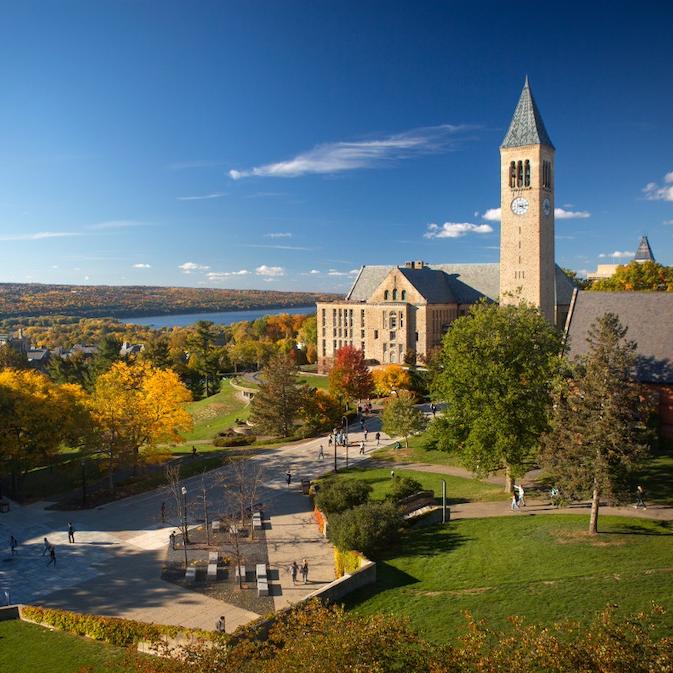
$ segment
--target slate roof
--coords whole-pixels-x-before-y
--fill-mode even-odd
[[[447,303],[470,304],[475,303],[484,297],[494,301],[499,298],[499,263],[485,263],[483,264],[431,264],[422,269],[399,268],[412,285],[431,303]],[[346,300],[365,302],[395,266],[374,265],[362,267],[353,285],[346,296]],[[556,265],[556,292],[558,305],[570,305],[574,286],[560,268]]]
[[[578,291],[566,325],[568,340],[566,351],[572,357],[583,355],[588,352],[587,336],[590,327],[599,317],[609,312],[618,315],[622,324],[628,328],[626,338],[637,343],[638,359],[636,365],[636,379],[644,383],[654,383],[673,384],[673,293],[659,292],[606,292]]]
[[[635,255],[634,260],[640,262],[650,261],[654,262],[655,260],[647,236],[642,236],[637,250]]]
[[[518,147],[528,145],[543,144],[555,149],[548,134],[526,77],[525,83],[508,130],[502,144],[502,148]]]

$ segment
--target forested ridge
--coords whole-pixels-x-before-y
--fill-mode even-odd
[[[66,315],[85,317],[131,317],[177,313],[208,312],[273,308],[288,308],[312,304],[318,301],[335,298],[325,293],[178,287],[142,286],[90,286],[11,283],[0,283],[0,319],[31,316]]]

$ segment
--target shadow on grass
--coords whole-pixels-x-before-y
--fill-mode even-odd
[[[653,453],[652,460],[648,462],[640,472],[639,477],[645,490],[647,498],[658,503],[669,504],[673,504],[673,496],[670,486],[673,480],[673,452],[664,450],[660,450]]]
[[[625,524],[621,524],[618,529],[608,530],[599,530],[601,535],[628,535],[661,536],[669,536],[673,535],[673,522],[669,521],[660,521],[655,523],[660,530],[642,527],[642,524],[635,523]]]

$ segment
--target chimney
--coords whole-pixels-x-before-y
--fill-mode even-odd
[[[414,262],[410,261],[406,261],[404,265],[406,269],[407,268],[414,268]]]

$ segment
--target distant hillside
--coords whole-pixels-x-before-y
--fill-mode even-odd
[[[85,286],[9,283],[0,283],[0,319],[34,316],[63,315],[86,317],[135,317],[167,314],[274,308],[288,308],[313,304],[317,301],[333,299],[334,295],[323,293],[171,287],[131,286]]]

